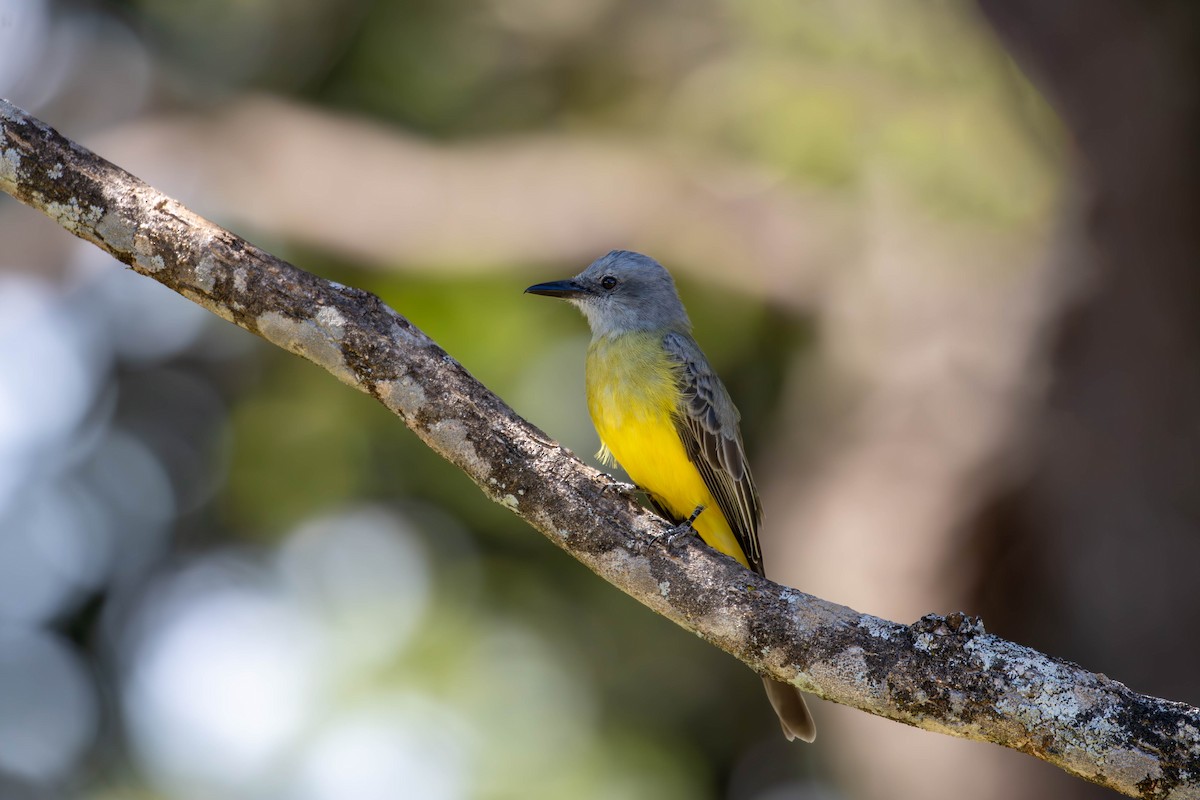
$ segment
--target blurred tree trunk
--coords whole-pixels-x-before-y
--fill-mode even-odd
[[[1106,672],[1133,688],[1194,703],[1200,700],[1200,599],[1195,572],[1200,562],[1200,3],[1123,0],[978,0],[981,8],[1009,51],[1060,114],[1074,145],[1072,191],[1065,210],[1060,246],[1052,256],[1067,292],[1062,314],[1047,343],[1049,383],[1045,402],[1028,424],[1023,478],[985,506],[972,523],[979,567],[977,608],[994,631]],[[1038,771],[1046,796],[1083,798],[1113,796],[1103,789]]]

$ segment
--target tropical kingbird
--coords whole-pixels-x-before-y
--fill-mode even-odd
[[[757,533],[761,520],[760,502],[747,461],[738,423],[740,416],[724,386],[691,335],[691,324],[669,273],[654,259],[630,251],[611,251],[572,279],[532,285],[525,292],[564,298],[580,309],[587,319],[593,333],[586,360],[586,394],[590,414],[602,444],[599,456],[606,464],[618,463],[662,515],[678,524],[687,519],[705,543],[760,574],[764,574]],[[802,695],[791,685],[764,678],[767,694],[788,740],[798,738],[811,743],[816,728]]]

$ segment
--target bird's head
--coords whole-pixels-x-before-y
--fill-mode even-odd
[[[525,292],[563,298],[577,306],[587,318],[595,338],[635,331],[658,330],[690,331],[690,323],[670,274],[655,260],[642,254],[629,251],[614,250],[596,261],[573,278],[530,286]]]

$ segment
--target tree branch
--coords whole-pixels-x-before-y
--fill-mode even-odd
[[[424,334],[372,294],[320,279],[264,252],[91,153],[5,101],[0,101],[0,188],[127,264],[235,324],[312,361],[392,409],[425,443],[465,472],[489,498],[513,511],[603,578],[650,608],[760,671],[818,696],[924,729],[1015,748],[1132,797],[1200,798],[1200,709],[1135,693],[1114,680],[986,633],[978,619],[960,614],[928,616],[909,626],[882,620],[767,581],[692,539],[675,549],[646,545],[667,523],[606,487],[610,479],[581,462],[513,412]]]

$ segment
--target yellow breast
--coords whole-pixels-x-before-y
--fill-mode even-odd
[[[706,508],[693,525],[707,544],[746,564],[742,550],[696,467],[691,463],[673,421],[681,402],[678,380],[679,365],[670,359],[662,346],[662,334],[637,332],[592,341],[588,352],[586,368],[587,398],[591,417],[602,443],[601,459],[608,454],[625,469],[631,479],[680,520],[687,518],[698,505]]]

